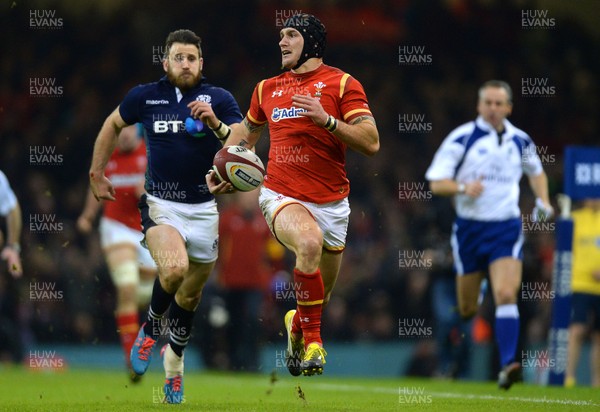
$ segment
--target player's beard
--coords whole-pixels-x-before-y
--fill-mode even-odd
[[[186,91],[192,88],[198,84],[200,80],[200,71],[194,74],[193,72],[189,71],[183,72],[178,75],[175,74],[169,66],[167,73],[167,77],[170,82],[182,91]],[[183,75],[187,73],[190,75],[185,76]]]

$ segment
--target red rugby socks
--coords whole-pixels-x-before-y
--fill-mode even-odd
[[[296,291],[297,311],[293,321],[292,332],[297,334],[299,331],[298,325],[300,326],[306,346],[310,343],[318,343],[322,346],[322,341],[320,332],[322,307],[324,296],[324,287],[321,275],[320,269],[313,273],[309,274],[302,272],[294,268],[294,283],[299,286]]]
[[[137,337],[139,329],[139,316],[137,312],[122,314],[116,314],[116,322],[122,348],[125,355],[125,359],[129,362],[131,349]]]

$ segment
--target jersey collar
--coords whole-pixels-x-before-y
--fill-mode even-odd
[[[478,116],[475,121],[476,125],[481,129],[487,132],[490,132],[495,131],[494,127],[490,124],[484,120],[482,116]],[[513,134],[514,128],[514,126],[506,119],[503,120],[504,131],[505,129],[505,134]]]

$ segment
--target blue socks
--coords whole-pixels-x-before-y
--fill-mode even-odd
[[[496,307],[495,318],[495,335],[500,354],[501,367],[502,367],[514,361],[519,337],[519,314],[517,304],[505,304]]]

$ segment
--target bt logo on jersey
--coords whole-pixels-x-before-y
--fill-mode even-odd
[[[166,133],[171,132],[176,133],[180,131],[184,130],[184,122],[180,120],[158,120],[153,122],[153,131],[156,133]]]

